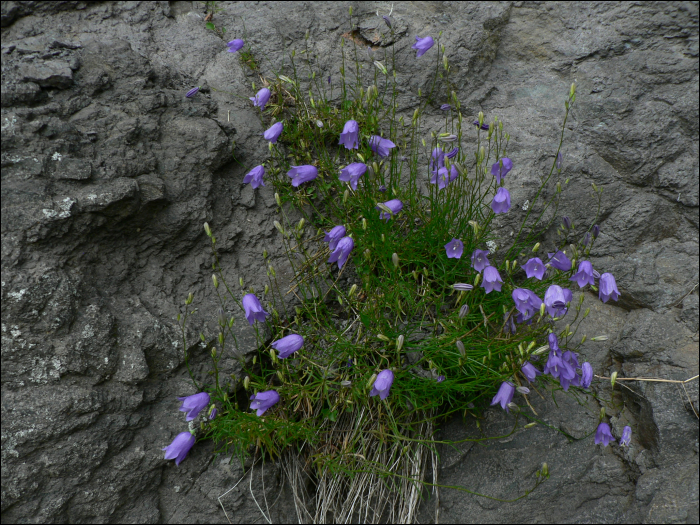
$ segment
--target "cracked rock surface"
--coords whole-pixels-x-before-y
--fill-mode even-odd
[[[247,170],[268,158],[259,113],[247,100],[258,77],[226,49],[224,41],[205,27],[203,2],[27,2],[2,2],[1,100],[2,154],[2,522],[149,523],[228,523],[217,498],[241,480],[242,466],[212,455],[211,443],[198,444],[179,467],[163,460],[162,448],[185,428],[176,397],[195,393],[184,366],[177,312],[189,291],[199,306],[190,339],[216,316],[209,243],[201,225],[207,220],[214,230],[226,274],[260,290],[267,280],[261,254],[267,248],[282,283],[291,277],[273,224],[276,206],[271,185],[253,191],[240,183]],[[581,331],[589,336],[608,334],[605,343],[587,342],[582,353],[599,376],[688,378],[698,373],[698,3],[431,2],[394,4],[393,37],[379,17],[391,6],[366,1],[353,6],[357,31],[349,35],[372,50],[359,58],[366,66],[396,45],[400,111],[410,115],[431,78],[436,49],[415,60],[415,35],[442,35],[465,118],[499,116],[512,136],[508,152],[515,166],[508,178],[514,209],[494,223],[506,238],[521,220],[556,152],[564,98],[572,81],[579,86],[564,148],[563,174],[569,179],[561,206],[576,225],[589,225],[597,216],[590,183],[604,188],[593,265],[616,276],[622,299],[604,305],[589,293],[585,303],[593,309]],[[592,443],[599,403],[591,398],[581,407],[569,396],[530,397],[545,424],[484,445],[463,444],[442,449],[437,481],[508,500],[532,486],[533,473],[546,461],[552,478],[518,503],[502,503],[447,489],[423,503],[421,520],[451,522],[630,522],[698,523],[698,382],[685,384],[629,382],[615,388],[616,411],[608,411],[616,437],[628,423],[633,429],[632,446],[599,448]],[[243,23],[264,77],[285,69],[285,51],[304,49],[304,34],[309,31],[307,60],[317,71],[338,78],[340,36],[349,34],[348,4],[244,2],[223,4],[213,20],[233,38],[243,38]],[[273,522],[295,521],[296,515],[281,473],[270,464],[258,467],[221,500],[232,522],[262,522],[258,505],[268,501]],[[442,424],[438,436],[453,440],[480,435],[473,420],[456,418]],[[513,417],[490,409],[480,428],[487,435],[503,435],[512,428]],[[256,340],[241,318],[234,328],[245,347]],[[194,373],[205,373],[206,349],[194,350]],[[425,121],[436,130],[444,118],[437,104]],[[612,395],[609,383],[601,380],[594,391],[603,399]],[[202,86],[196,98],[183,97],[193,86]],[[556,240],[554,226],[542,244]]]

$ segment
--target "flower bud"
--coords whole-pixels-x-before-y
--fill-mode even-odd
[[[273,223],[274,227],[282,234],[284,235],[284,230],[282,226],[279,222],[275,220]]]
[[[378,61],[374,61],[374,65],[385,75],[387,75],[387,70],[385,66],[380,62]]]
[[[483,146],[481,146],[479,153],[479,159],[481,163],[484,160],[485,156],[485,147]]]
[[[397,351],[400,351],[402,349],[404,342],[404,335],[402,334],[403,335],[399,335],[396,341],[396,347]]]
[[[572,83],[570,89],[570,97],[572,97],[574,96],[576,91],[576,87],[575,83]]]
[[[192,303],[193,301],[193,294],[191,291],[188,295],[188,296],[185,303],[188,305]]]
[[[394,266],[394,267],[398,268],[399,266],[399,258],[397,254],[398,253],[393,253],[392,256],[392,262]]]
[[[268,269],[270,273],[273,277],[276,277],[276,273],[272,265],[270,265],[269,264]]]
[[[585,335],[582,337],[581,344],[585,343],[585,342],[587,339],[587,335]]]
[[[535,253],[539,250],[540,246],[540,244],[539,242],[535,244],[532,249],[532,252]]]
[[[599,417],[601,421],[606,417],[606,411],[605,407],[601,407],[600,412],[600,413]]]
[[[379,339],[386,342],[388,342],[391,340],[388,337],[382,334],[378,334],[377,337]]]
[[[531,422],[524,426],[523,428],[528,429],[526,428],[531,428],[537,425],[537,423],[535,422]]]
[[[527,395],[530,394],[530,390],[526,387],[517,387],[516,390],[519,393],[523,395]]]
[[[281,207],[282,206],[281,199],[278,193],[275,193],[274,195],[277,205]]]
[[[420,87],[418,90],[418,96],[421,97],[422,95],[422,91]]]
[[[604,341],[608,340],[608,336],[606,335],[602,335],[600,336],[596,336],[591,339],[593,341],[599,342],[600,341]]]
[[[385,234],[382,233],[381,236],[381,241],[384,243],[386,239],[385,238]]]
[[[362,228],[363,230],[367,230],[367,222],[366,218],[363,218],[362,221]]]
[[[369,249],[367,249],[363,252],[366,259],[369,260],[370,256],[371,258],[371,253]]]
[[[481,278],[481,274],[477,274],[474,281],[474,287],[477,287],[479,285]]]
[[[457,340],[455,344],[456,344],[458,350],[461,356],[464,357],[466,354],[466,350],[464,345],[462,341],[461,340]]]
[[[203,341],[201,342],[206,342],[206,340],[204,334],[200,332],[200,339]]]
[[[220,345],[223,345],[224,343],[224,336],[223,332],[219,332],[218,335],[218,340]]]
[[[471,221],[468,221],[469,225],[471,226],[474,231],[475,234],[477,234],[479,229],[479,226],[477,222],[473,220],[469,220]]]
[[[250,386],[250,377],[246,375],[243,381],[243,385],[246,391],[247,390],[248,390]]]
[[[478,114],[479,129],[483,124],[484,120],[484,116],[483,112],[480,111]]]
[[[539,310],[540,316],[544,316],[546,305],[543,303],[544,304],[540,305],[540,312]]]
[[[272,361],[274,362],[277,358],[275,352],[276,351],[272,348],[271,347],[269,351]]]
[[[214,360],[216,358],[217,352],[216,348],[214,346],[211,351],[211,356]]]
[[[467,315],[469,311],[469,307],[467,303],[460,308],[459,314],[459,318],[463,318]]]
[[[548,345],[544,345],[537,348],[532,354],[535,355],[541,355],[548,352],[550,349]]]
[[[550,477],[549,476],[549,472],[547,463],[543,463],[542,467],[540,471],[542,476],[546,478]]]
[[[516,404],[512,402],[511,402],[507,404],[508,408],[515,413],[519,413],[520,411],[520,407]]]
[[[510,272],[510,261],[508,260],[505,261],[506,267],[506,271],[509,272]]]
[[[343,201],[342,201],[344,205],[346,204],[349,197],[350,193],[348,189],[346,189],[343,195]]]
[[[297,228],[300,232],[302,230],[305,224],[305,219],[303,218],[301,218],[297,226]]]
[[[347,388],[351,387],[352,383],[350,380],[345,380],[341,381],[341,386],[345,388]]]
[[[611,374],[611,387],[614,388],[618,373],[617,371],[616,371]]]
[[[372,387],[377,377],[377,375],[376,373],[372,375],[367,383],[367,387],[368,389]]]
[[[216,288],[218,288],[219,285],[218,280],[215,274],[212,274],[212,280],[215,287]]]
[[[204,225],[204,229],[206,234],[210,237],[211,237],[211,230],[207,222],[205,222]]]
[[[357,290],[357,284],[353,284],[350,289],[348,295],[348,297],[352,297],[355,293]]]
[[[264,295],[268,295],[267,294],[269,291],[269,285],[266,284],[264,288]]]
[[[415,124],[416,121],[419,117],[419,110],[420,109],[416,108],[413,115],[412,120],[412,124]]]
[[[445,54],[444,53],[442,58],[443,60],[443,65],[445,70],[447,70],[449,69],[448,60]]]
[[[280,382],[284,383],[284,377],[282,371],[278,370],[276,373],[278,378],[280,381]]]

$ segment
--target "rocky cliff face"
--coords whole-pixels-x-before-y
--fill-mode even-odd
[[[276,254],[274,199],[270,185],[254,192],[240,183],[246,170],[267,158],[259,114],[248,102],[256,76],[225,50],[224,41],[205,27],[203,2],[2,2],[2,520],[6,522],[227,522],[217,498],[241,479],[242,467],[211,456],[211,446],[199,444],[177,469],[160,451],[183,427],[175,396],[194,393],[184,368],[176,315],[185,296],[193,291],[200,310],[193,326],[213,318],[209,245],[201,225],[206,219],[217,232],[225,269],[255,286],[263,286],[262,248]],[[595,265],[615,274],[624,298],[617,304],[595,304],[586,329],[589,336],[606,333],[608,342],[588,345],[584,353],[598,374],[682,380],[698,374],[698,3],[413,3],[393,6],[402,110],[411,112],[430,73],[410,50],[415,35],[442,33],[465,116],[498,115],[510,129],[514,209],[533,199],[539,174],[551,165],[565,94],[574,80],[579,88],[564,150],[564,171],[570,179],[563,206],[576,224],[588,224],[595,216],[590,183],[604,188]],[[441,521],[638,522],[698,522],[698,382],[685,384],[631,383],[617,388],[613,425],[631,424],[635,431],[631,447],[598,449],[590,437],[572,443],[546,427],[523,431],[488,447],[464,446],[442,450],[438,481],[507,499],[528,487],[531,474],[546,460],[553,477],[526,500],[505,504],[446,490],[424,503],[424,521],[434,519],[436,503]],[[310,30],[308,58],[314,68],[338,76],[339,36],[349,31],[348,4],[228,3],[215,16],[216,25],[253,44],[263,75],[283,70],[286,50],[303,48],[305,31]],[[220,500],[233,522],[261,521],[258,505],[269,505],[273,521],[292,521],[295,513],[278,471],[266,464]],[[545,423],[583,439],[596,423],[567,396],[536,406]],[[375,10],[388,5],[355,4],[356,38],[380,52],[392,42]],[[475,432],[472,421],[446,421],[440,432],[451,440]],[[510,417],[493,410],[481,427],[495,435],[513,423]],[[182,96],[192,86],[203,86],[196,99]],[[498,226],[506,236],[515,224],[504,220]],[[194,356],[198,372],[206,356]],[[238,322],[242,340],[250,336]]]

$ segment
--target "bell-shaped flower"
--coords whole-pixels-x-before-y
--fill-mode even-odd
[[[541,259],[537,257],[529,259],[523,266],[523,270],[524,269],[528,278],[534,277],[539,280],[543,279],[545,271],[545,266]]]
[[[508,404],[512,401],[515,391],[515,386],[511,383],[506,381],[501,384],[497,393],[492,400],[491,405],[492,406],[498,403],[507,412],[509,412]]]
[[[439,190],[443,190],[446,186],[457,178],[459,174],[454,165],[451,165],[449,173],[447,168],[443,167],[439,168],[438,171],[431,176],[430,181],[431,184],[437,184]]]
[[[587,261],[581,261],[578,268],[578,272],[572,276],[569,280],[576,281],[580,288],[582,288],[588,284],[592,285],[595,284],[594,271],[591,262]]]
[[[588,362],[584,362],[581,367],[582,371],[581,375],[580,386],[587,389],[590,385],[593,377],[593,372],[591,364]]]
[[[370,136],[369,144],[372,151],[380,157],[386,157],[390,155],[392,148],[397,147],[391,140],[382,138],[383,137],[376,135]]]
[[[513,166],[511,159],[507,158],[502,158],[497,162],[493,164],[491,170],[491,174],[497,178],[497,184],[501,184],[501,180],[504,180],[506,176],[511,170]]]
[[[190,421],[194,420],[202,409],[209,405],[210,401],[210,396],[205,392],[200,393],[184,397],[178,397],[178,400],[183,401],[179,411],[187,413],[186,421]]]
[[[430,169],[431,173],[436,174],[440,168],[444,168],[445,164],[444,162],[445,154],[441,148],[437,147],[432,150],[431,154],[430,165]],[[433,184],[436,182],[432,182]]]
[[[366,164],[362,163],[352,163],[342,169],[338,179],[341,181],[348,182],[353,190],[357,190],[358,183],[359,179],[367,170]]]
[[[200,88],[199,87],[195,87],[188,91],[185,96],[187,97],[185,98],[191,98],[195,96],[198,92]]]
[[[416,36],[416,43],[412,47],[412,49],[416,49],[417,53],[416,58],[421,57],[426,52],[434,45],[434,41],[432,37],[428,36],[423,38]]]
[[[489,127],[489,124],[485,123],[483,123],[480,127],[481,130],[488,131]],[[472,124],[478,127],[479,127],[479,122],[480,121],[476,120]]]
[[[570,290],[564,289],[557,285],[551,285],[545,293],[544,301],[547,313],[552,317],[560,317],[566,314],[567,310],[566,304],[570,302],[572,298],[572,294]]]
[[[287,176],[292,179],[291,183],[293,187],[297,187],[302,183],[316,179],[318,175],[318,171],[317,168],[311,165],[304,165],[300,166],[294,166],[287,172]]]
[[[518,317],[518,322],[526,321],[532,318],[539,310],[539,305],[541,302],[534,292],[527,289],[517,288],[512,293],[512,297],[515,304],[516,308],[520,314]]]
[[[610,426],[607,423],[603,422],[598,425],[595,435],[595,444],[600,444],[602,443],[604,447],[608,446],[609,442],[617,440],[614,437],[611,432]]]
[[[379,395],[381,400],[384,400],[389,394],[390,389],[394,380],[394,375],[392,371],[387,369],[388,370],[382,370],[377,376],[374,382],[373,387],[369,395],[371,397]]]
[[[254,97],[250,97],[250,99],[253,103],[254,107],[260,107],[261,111],[264,110],[265,106],[270,99],[271,93],[268,88],[261,88]]]
[[[599,285],[599,297],[601,301],[605,303],[611,298],[616,301],[620,298],[620,293],[617,287],[616,282],[614,276],[610,273],[603,273],[600,278]]]
[[[326,234],[323,241],[329,243],[329,248],[332,252],[336,248],[340,239],[345,236],[346,230],[344,226],[340,225],[334,227],[328,232]]]
[[[264,132],[264,138],[274,144],[276,143],[283,130],[283,122],[277,122]]]
[[[162,448],[165,453],[164,459],[168,460],[175,459],[176,466],[179,466],[180,462],[184,460],[195,443],[195,436],[189,432],[182,432],[177,435],[169,446]]]
[[[566,255],[562,251],[558,251],[555,253],[548,253],[549,263],[552,267],[562,271],[567,271],[571,270],[572,266],[571,262]]]
[[[508,312],[504,314],[504,321],[503,332],[507,334],[516,334],[517,330],[515,322],[514,316]]]
[[[440,107],[440,109],[444,111],[448,111],[452,109],[452,106],[448,104],[442,104]]]
[[[392,199],[381,204],[390,209],[391,213],[384,211],[380,212],[380,219],[385,219],[387,223],[391,218],[399,213],[403,208],[403,203],[398,199]],[[377,205],[376,209],[382,210]]]
[[[594,225],[592,229],[592,235],[593,239],[595,239],[599,236],[600,232],[600,228],[599,225]]]
[[[271,315],[264,310],[258,298],[254,294],[250,293],[245,295],[242,300],[242,304],[245,312],[245,315],[251,327],[255,321],[261,322],[265,322],[266,318]]]
[[[495,214],[504,213],[508,212],[511,207],[511,199],[509,191],[504,187],[500,187],[495,195],[491,205],[492,209]]]
[[[350,120],[345,123],[342,134],[341,132],[339,144],[343,145],[348,149],[359,149],[359,127],[358,123],[354,120]]]
[[[558,339],[555,333],[550,333],[548,336],[548,344],[550,348],[550,350],[560,353],[560,348],[558,344]]]
[[[487,257],[489,252],[485,250],[476,249],[473,253],[471,257],[471,265],[476,271],[480,273],[486,267],[490,265],[490,263]]]
[[[445,158],[451,159],[458,155],[459,149],[459,147],[454,147],[454,148],[445,154]]]
[[[522,365],[521,370],[522,374],[530,383],[534,382],[537,376],[542,374],[533,364],[528,361]]]
[[[227,51],[231,53],[237,52],[238,51],[244,47],[244,41],[241,39],[235,39],[227,43],[227,47],[228,47]]]
[[[337,262],[338,268],[341,269],[345,264],[348,258],[350,253],[354,247],[354,242],[352,238],[347,236],[340,239],[337,245],[330,255],[328,262],[330,263]]]
[[[454,238],[450,242],[445,245],[446,253],[448,258],[461,258],[462,254],[463,254],[464,246],[461,240]]]
[[[295,334],[290,334],[275,341],[270,345],[279,352],[278,357],[280,359],[285,359],[295,352],[302,348],[304,344],[304,339],[301,335]]]
[[[261,165],[255,167],[249,172],[245,176],[242,182],[245,183],[250,183],[252,188],[256,189],[261,186],[265,186],[263,181],[263,177],[265,173],[265,168]]]
[[[487,295],[489,293],[494,290],[501,292],[502,280],[497,269],[492,266],[487,266],[483,272],[483,277],[482,288],[484,288]]]
[[[623,429],[622,435],[620,439],[620,446],[629,446],[629,444],[631,439],[632,431],[630,426],[625,426]]]
[[[279,394],[274,390],[267,391],[263,391],[249,397],[251,401],[250,406],[250,410],[257,410],[256,415],[261,416],[270,408],[279,402],[280,398]]]

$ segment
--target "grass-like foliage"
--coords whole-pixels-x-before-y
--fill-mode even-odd
[[[265,129],[280,121],[285,128],[264,164],[264,181],[274,184],[280,217],[276,224],[294,275],[291,283],[279,283],[273,265],[266,263],[269,284],[262,290],[244,289],[244,283],[231,283],[218,262],[215,234],[206,226],[215,256],[214,283],[222,308],[218,334],[211,334],[212,384],[194,383],[209,394],[217,411],[203,435],[214,439],[220,453],[280,461],[293,488],[299,518],[304,521],[412,521],[424,487],[434,485],[426,474],[436,467],[437,442],[432,437],[437,424],[451,414],[478,418],[505,381],[516,388],[530,385],[520,368],[532,358],[540,369],[550,349],[546,339],[555,327],[552,311],[544,304],[524,320],[514,303],[513,290],[526,288],[542,299],[551,285],[568,286],[578,261],[590,252],[595,235],[577,235],[569,223],[559,229],[560,246],[549,246],[553,252],[564,249],[574,264],[568,272],[549,267],[542,278],[528,277],[522,267],[531,258],[548,256],[538,251],[543,232],[554,226],[563,185],[559,151],[552,151],[552,168],[541,176],[541,186],[516,235],[500,239],[494,232],[494,196],[510,177],[497,178],[491,173],[510,161],[506,155],[510,138],[500,120],[462,115],[460,102],[450,81],[448,56],[439,41],[420,58],[435,74],[413,115],[399,115],[395,49],[377,50],[369,63],[352,39],[342,40],[343,62],[331,75],[299,65],[294,50],[289,55],[289,67],[272,78],[261,79],[272,95],[260,115]],[[242,297],[254,293],[269,314],[264,324],[255,320],[258,348],[237,348],[231,319],[222,314],[234,304],[243,309]],[[572,320],[556,334],[562,351],[575,351],[581,343],[574,327],[587,313],[580,302],[557,310]],[[338,225],[354,243],[345,265],[328,262],[331,251],[323,236]],[[489,251],[487,258],[502,280],[501,290],[484,288],[485,269],[477,270],[470,256],[477,250]],[[232,383],[219,378],[218,360],[232,353],[242,360],[245,376]],[[293,333],[303,337],[303,347],[283,359],[271,344]],[[280,399],[259,416],[250,407],[252,395],[275,390]],[[288,173],[293,166],[315,166],[318,177],[294,187]],[[358,149],[349,149],[338,142],[346,123],[352,119],[358,123]],[[390,370],[394,376],[387,396],[369,396],[380,372]],[[367,167],[356,185],[339,180],[340,170],[355,162]],[[514,430],[520,411],[531,410],[527,396],[518,394],[506,408],[515,416]],[[560,150],[566,122],[576,97],[574,86],[563,100]],[[395,145],[385,157],[372,149],[371,136],[386,138]],[[442,129],[426,130],[425,115],[441,115]],[[539,378],[541,386],[560,388],[550,376]],[[533,480],[533,488],[548,476],[546,466]],[[463,243],[461,258],[455,256],[453,238]],[[193,298],[189,296],[181,322],[184,328]],[[382,203],[392,200],[402,201],[400,212]],[[247,48],[244,64],[258,63]],[[474,442],[503,437],[481,435]]]

